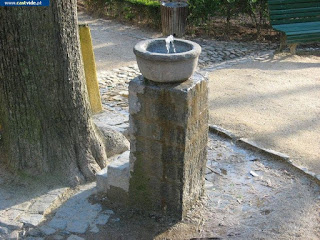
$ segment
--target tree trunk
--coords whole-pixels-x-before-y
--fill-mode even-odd
[[[91,119],[82,63],[80,54],[76,8],[76,0],[55,0],[50,2],[50,7],[0,7],[0,125],[2,125],[2,138],[6,164],[15,170],[21,170],[33,175],[48,173],[60,174],[71,183],[75,184],[93,179],[96,172],[105,166],[107,157],[104,147]]]

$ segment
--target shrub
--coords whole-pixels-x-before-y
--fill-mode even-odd
[[[249,17],[256,28],[259,35],[260,28],[263,23],[265,23],[268,16],[267,0],[188,0],[190,11],[189,20],[189,24],[194,25],[200,25],[205,23],[209,21],[211,17],[216,16],[225,17],[227,24],[227,30],[230,24],[230,20],[235,17],[240,15]]]
[[[256,29],[258,36],[262,25],[265,23],[268,16],[267,0],[188,0],[189,10],[188,24],[190,29],[198,26],[203,27],[210,26],[213,17],[221,17],[225,19],[227,24],[226,30],[228,31],[230,27],[230,20],[239,16],[244,16],[251,21],[251,23]],[[159,29],[161,28],[161,24],[160,1],[156,0],[85,0],[88,9],[98,14],[101,14],[127,21],[146,24],[151,27]]]
[[[104,15],[120,19],[126,21],[131,21],[145,24],[151,27],[155,28],[159,28],[161,25],[160,4],[158,1],[150,0],[85,0],[88,10],[97,13],[100,15]]]

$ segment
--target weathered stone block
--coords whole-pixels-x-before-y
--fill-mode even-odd
[[[137,152],[136,151],[135,156],[140,159],[140,158],[149,159],[149,161],[146,161],[143,166],[140,166],[143,168],[141,169],[145,171],[146,176],[154,178],[161,179],[163,178],[163,165],[162,161],[161,154],[155,153]]]
[[[104,143],[108,153],[108,158],[117,154],[120,154],[128,150],[129,150],[130,143],[129,142],[123,134],[109,127],[100,126],[99,129],[102,135],[102,139]]]
[[[195,74],[192,78],[180,84],[157,84],[146,80],[141,76],[130,82],[129,86],[130,132],[131,143],[130,166],[129,202],[133,207],[148,211],[155,211],[174,216],[180,219],[184,217],[187,211],[203,193],[204,178],[206,161],[206,149],[208,133],[207,82],[202,76]]]
[[[108,166],[108,185],[120,188],[127,192],[129,188],[129,180],[128,182],[129,176],[129,160],[128,162],[130,152],[128,151],[127,151],[122,154],[113,162]]]
[[[96,180],[97,192],[105,192],[107,191],[108,181],[107,183],[108,173],[108,167],[106,167],[104,168],[96,174]]]
[[[139,137],[137,136],[148,138],[154,140],[160,140],[163,133],[162,132],[160,126],[158,126],[158,124],[151,122],[149,122],[144,119],[135,119],[131,118],[130,121],[130,125],[136,126],[134,132],[136,133],[136,137]]]
[[[117,203],[122,204],[126,204],[128,196],[129,184],[129,156],[130,152],[126,151],[120,155],[107,167],[101,170],[97,175],[97,192],[106,192],[109,199]]]

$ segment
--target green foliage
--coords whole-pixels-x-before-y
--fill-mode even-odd
[[[210,17],[212,16],[218,11],[219,7],[219,0],[188,0],[189,6],[190,15],[189,18],[192,22],[196,24],[200,24],[206,21]]]
[[[97,13],[101,13],[102,15],[106,15],[112,17],[118,18],[122,20],[143,23],[155,28],[159,28],[161,23],[160,8],[160,4],[158,1],[150,0],[85,0],[88,9]]]
[[[197,25],[202,24],[208,21],[212,17],[216,16],[225,17],[228,24],[232,18],[236,16],[241,15],[249,16],[256,27],[259,31],[261,25],[268,15],[267,0],[188,0],[189,5],[190,13],[189,19],[191,24]]]
[[[157,7],[161,6],[160,5],[160,3],[158,1],[150,0],[124,0],[133,4],[140,5],[148,6]]]
[[[229,28],[230,20],[240,15],[248,17],[256,28],[259,35],[261,25],[265,23],[268,15],[267,0],[188,0],[189,8],[188,26],[207,26],[213,17],[221,17],[225,19],[227,23],[227,29]],[[157,0],[85,0],[87,6],[97,13],[102,12],[107,15],[125,20],[148,24],[150,26],[156,28],[160,28],[161,23],[160,2]]]
[[[124,17],[129,20],[132,20],[135,16],[134,12],[133,12],[131,7],[124,7]]]

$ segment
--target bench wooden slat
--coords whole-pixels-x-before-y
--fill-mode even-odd
[[[320,30],[318,29],[308,30],[310,29],[306,30],[292,31],[285,31],[280,28],[276,28],[276,30],[280,31],[285,32],[287,36],[300,35],[304,35],[302,34],[306,35],[320,33]]]
[[[308,35],[310,36],[304,35],[298,35],[290,36],[289,35],[288,40],[299,40],[297,39],[304,40],[309,40],[309,38],[311,42],[311,39],[318,39],[320,38],[320,34],[316,33],[318,34]]]
[[[291,24],[305,22],[314,22],[319,21],[319,17],[312,17],[308,18],[305,18],[302,22],[300,18],[290,19],[271,20],[272,27],[273,26],[284,24]]]
[[[283,5],[283,6],[292,4],[297,3],[309,3],[316,2],[316,3],[320,1],[318,0],[268,0],[268,4],[271,5]]]
[[[273,12],[272,13],[276,10],[281,10],[292,9],[309,8],[318,7],[320,6],[320,2],[316,2],[312,3],[295,3],[288,5],[290,6],[284,5],[269,5],[269,9]]]
[[[289,37],[288,37],[287,41],[292,42],[295,40],[298,41],[298,40],[309,41],[311,42],[316,39],[320,39],[320,34],[316,34],[308,36],[304,35],[297,35]]]
[[[304,34],[292,35],[287,36],[287,38],[291,39],[295,39],[310,38],[308,37],[312,38],[311,37],[315,38],[316,37],[320,37],[320,33],[319,32],[317,33],[310,34],[308,35]]]
[[[286,32],[287,37],[288,36],[299,35],[307,35],[319,33],[319,30],[306,30],[304,31],[294,31]]]
[[[297,31],[301,29],[311,29],[316,30],[317,28],[320,32],[320,23],[318,22],[309,22],[307,23],[301,23],[287,24],[277,25],[273,27],[276,29],[282,31]]]
[[[287,43],[309,43],[316,42],[320,41],[320,34],[316,35],[312,35],[308,36],[304,35],[305,36],[300,35],[292,36],[287,38]]]
[[[284,9],[278,10],[272,10],[272,16],[283,16],[289,14],[304,13],[306,17],[307,15],[308,17],[309,13],[316,13],[316,12],[320,13],[320,4],[319,2],[319,6],[315,7],[303,8],[292,9],[288,9],[282,10]]]
[[[289,14],[277,15],[273,15],[271,16],[271,20],[286,19],[288,19],[301,18],[301,20],[302,22],[305,17],[307,19],[309,17],[315,17],[320,16],[320,11],[317,11],[313,12],[309,12],[306,16],[306,13],[301,12]]]

